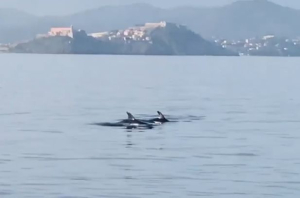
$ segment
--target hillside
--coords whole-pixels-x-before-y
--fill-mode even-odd
[[[35,17],[22,12],[2,9],[0,11],[0,42],[7,42],[18,41],[31,38],[36,34],[47,32],[50,27],[55,26],[67,26],[74,25],[75,27],[83,29],[90,33],[108,30],[121,29],[138,24],[142,24],[147,22],[166,21],[185,25],[192,30],[206,38],[216,37],[221,38],[229,38],[233,39],[254,37],[269,34],[286,37],[296,37],[300,35],[300,27],[297,22],[300,16],[300,11],[294,9],[281,6],[266,0],[245,0],[243,1],[238,1],[229,5],[221,7],[206,8],[188,7],[180,7],[172,9],[162,9],[146,4],[136,4],[117,6],[107,6],[63,17],[55,17],[51,16],[45,17]]]
[[[113,54],[136,55],[201,55],[224,56],[232,56],[237,54],[221,47],[204,39],[199,35],[195,33],[183,26],[171,23],[162,22],[158,23],[149,23],[142,26],[137,26],[122,30],[114,31],[99,35],[96,37],[89,36],[82,31],[74,32],[74,38],[59,36],[47,36],[19,44],[11,48],[10,52],[23,53],[35,53],[58,54]]]

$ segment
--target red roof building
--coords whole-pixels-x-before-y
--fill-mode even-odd
[[[63,27],[51,28],[50,32],[48,34],[51,36],[67,36],[73,38],[74,34],[74,31],[72,26],[70,27]]]

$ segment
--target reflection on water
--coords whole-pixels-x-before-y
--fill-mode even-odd
[[[17,55],[0,55],[4,64],[0,68],[0,126],[0,197],[55,197],[68,198],[105,197],[122,198],[159,197],[165,198],[200,197],[227,198],[254,197],[275,197],[294,198],[300,195],[299,147],[300,95],[298,91],[299,77],[298,59],[263,58],[171,57],[85,56]],[[151,130],[130,130],[111,127],[101,127],[89,124],[100,122],[112,122],[123,118],[126,111],[136,112],[137,118],[155,119],[157,110],[161,110],[173,122],[157,126]]]

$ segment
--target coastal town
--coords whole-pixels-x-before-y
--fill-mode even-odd
[[[223,39],[209,38],[208,40],[212,43],[214,43],[222,48],[236,53],[240,56],[300,56],[300,38],[291,39],[287,38],[277,37],[274,35],[265,35],[267,36],[260,37],[232,40],[234,39]],[[91,37],[94,39],[101,41],[105,41],[119,43],[143,42],[145,43],[152,44],[153,42],[151,37],[151,33],[159,28],[165,28],[169,25],[175,25],[173,24],[163,21],[156,23],[146,23],[141,25],[137,25],[123,30],[119,30],[100,32],[88,33],[84,30],[74,28],[73,26],[67,27],[56,27],[50,28],[49,32],[45,34],[38,34],[35,39],[39,39],[55,37],[64,37],[73,38],[82,36],[85,37]],[[0,52],[9,52],[10,48],[14,47],[20,43],[25,43],[29,41],[24,41],[19,43],[7,44],[0,44]],[[175,24],[178,28],[182,28],[186,29],[185,26]]]
[[[66,37],[73,38],[77,36],[89,36],[94,38],[98,40],[107,40],[111,41],[129,43],[132,41],[142,41],[152,43],[150,35],[152,31],[158,28],[163,28],[167,26],[167,22],[163,21],[158,23],[146,23],[143,25],[139,25],[122,30],[107,31],[103,32],[87,33],[83,30],[74,28],[73,26],[67,27],[52,27],[47,34],[37,34],[36,39],[48,38],[53,37]],[[11,46],[15,46],[19,43],[23,43],[28,41],[21,41],[21,42],[10,44],[0,44],[0,52],[7,52]]]
[[[277,37],[274,35],[265,35],[267,36],[244,39],[235,40],[223,39],[213,39],[212,41],[221,46],[232,51],[239,53],[240,56],[300,56],[300,38],[291,39],[282,37]]]
[[[117,30],[109,32],[106,32],[92,33],[88,35],[91,36],[95,38],[103,40],[103,39],[114,40],[122,40],[125,42],[130,42],[130,40],[139,41],[149,41],[151,44],[151,38],[150,36],[151,32],[158,28],[162,28],[166,27],[168,23],[164,21],[157,23],[146,23],[143,25],[136,25],[138,26],[128,28],[124,30]]]
[[[220,56],[236,56],[237,52],[232,52],[203,38],[198,34],[189,29],[185,26],[179,24],[162,21],[157,23],[147,23],[131,27],[121,30],[88,33],[84,30],[74,28],[73,26],[67,27],[56,27],[52,28],[45,34],[39,34],[32,40],[21,42],[13,46],[9,47],[8,52],[15,53],[31,53],[54,54],[111,54],[134,55],[190,55],[199,56],[203,55]]]
[[[158,28],[163,28],[167,26],[167,22],[163,21],[162,22],[156,23],[146,23],[142,25],[139,25],[122,30],[107,31],[103,32],[89,33],[88,34],[83,30],[79,29],[75,29],[73,26],[67,27],[57,27],[51,28],[49,32],[46,34],[39,34],[38,33],[37,38],[47,38],[57,36],[66,36],[72,38],[79,35],[79,34],[93,37],[93,38],[101,40],[107,40],[114,41],[121,40],[125,42],[128,41],[132,40],[137,41],[150,41],[151,39],[149,35],[150,35],[152,31]]]

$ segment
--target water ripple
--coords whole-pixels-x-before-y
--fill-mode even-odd
[[[252,153],[211,153],[208,155],[214,155],[219,156],[217,155],[222,156],[233,156],[248,157],[256,157],[259,155]]]
[[[30,112],[16,112],[14,113],[4,113],[0,114],[0,116],[11,116],[24,115],[28,115],[32,113]]]
[[[104,160],[117,161],[121,160],[136,161],[172,161],[172,159],[171,158],[167,159],[169,158],[131,158],[113,157],[99,157],[81,158],[70,158],[64,157],[66,158],[52,157],[43,157],[25,156],[24,159],[28,159],[42,161],[74,161],[89,160],[106,161]]]

